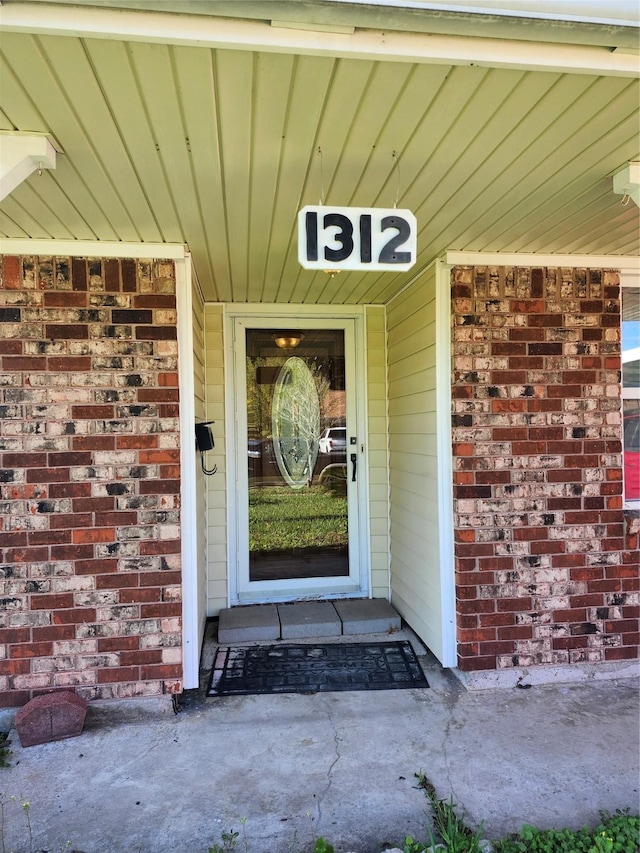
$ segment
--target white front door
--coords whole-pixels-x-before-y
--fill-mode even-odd
[[[365,594],[368,588],[368,560],[361,547],[366,538],[361,535],[366,480],[363,424],[359,422],[356,388],[365,386],[357,382],[355,317],[326,320],[290,316],[277,322],[265,317],[240,316],[233,319],[233,386],[235,421],[232,441],[235,479],[233,496],[235,537],[231,563],[231,599],[237,601],[269,601]]]

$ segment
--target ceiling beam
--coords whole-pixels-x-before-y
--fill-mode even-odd
[[[184,244],[166,243],[134,243],[109,241],[61,240],[51,239],[3,238],[0,242],[0,255],[36,255],[63,257],[76,257],[181,260],[188,256],[188,249]]]
[[[626,204],[630,198],[640,207],[640,161],[630,161],[627,165],[613,176],[613,189],[614,193],[623,195],[623,204]]]
[[[455,35],[358,29],[351,34],[331,33],[271,26],[269,22],[194,15],[180,15],[129,10],[12,2],[1,7],[0,31],[55,35],[195,46],[375,60],[450,65],[464,65],[638,78],[640,69],[636,56],[613,52],[612,47],[520,41],[505,39],[461,37]]]
[[[445,253],[444,261],[451,266],[496,266],[590,268],[596,268],[622,270],[640,270],[640,258],[635,256],[555,254],[480,252],[449,251]]]
[[[56,150],[47,134],[9,131],[0,131],[0,201],[6,197],[36,170],[55,169],[56,165]]]

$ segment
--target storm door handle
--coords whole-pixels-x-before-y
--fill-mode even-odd
[[[351,453],[350,458],[352,465],[352,479],[351,477],[352,482],[356,482],[357,460],[357,453]]]

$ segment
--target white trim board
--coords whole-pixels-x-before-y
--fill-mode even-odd
[[[267,22],[198,15],[178,15],[160,12],[34,4],[12,3],[3,7],[0,27],[2,31],[180,45],[404,62],[479,66],[552,71],[560,73],[599,74],[637,78],[640,74],[636,56],[613,52],[607,47],[520,41],[496,38],[478,38],[367,29],[357,29],[352,35],[273,27]]]
[[[544,254],[521,253],[479,252],[449,251],[444,254],[444,261],[451,266],[488,266],[551,267],[600,268],[620,270],[640,270],[640,257],[633,256]]]
[[[109,258],[154,259],[163,259],[184,260],[187,254],[184,244],[166,243],[138,243],[43,239],[33,239],[16,238],[12,239],[0,239],[0,255],[16,255]]]
[[[441,662],[444,667],[454,667],[457,662],[457,625],[455,591],[455,571],[453,501],[453,468],[451,422],[451,331],[450,266],[437,260],[435,272],[436,302],[436,370],[438,477],[437,481],[439,514],[440,592],[442,658]]]
[[[197,526],[195,522],[196,512],[196,454],[194,434],[195,415],[191,269],[191,258],[189,254],[182,261],[175,264],[176,281],[179,388],[180,392],[179,421],[180,425],[181,509],[182,607],[182,639],[183,689],[190,689],[199,687],[200,629],[200,611],[203,606],[203,591],[198,589]]]

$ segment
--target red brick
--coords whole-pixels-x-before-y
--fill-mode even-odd
[[[96,578],[96,590],[115,589],[122,589],[132,587],[137,587],[139,582],[137,573],[126,573],[118,572],[114,569],[112,573],[99,575]]]
[[[163,664],[152,665],[143,665],[141,668],[141,678],[144,680],[169,679],[182,678],[182,664]]]
[[[28,535],[28,540],[30,545],[63,545],[71,541],[71,535],[69,530],[46,530],[44,531],[30,531]]]
[[[143,435],[135,435],[131,436],[125,435],[120,435],[116,436],[116,447],[119,449],[132,449],[145,450],[157,448],[158,444],[158,437],[154,434],[147,434]]]
[[[121,651],[119,656],[120,666],[139,666],[145,664],[158,664],[162,662],[162,650],[149,649],[143,650]]]
[[[605,661],[628,660],[635,660],[638,656],[638,648],[635,646],[628,647],[605,647]]]
[[[62,625],[57,625],[37,627],[33,627],[33,637],[34,641],[42,642],[51,641],[67,641],[76,639],[76,630],[74,624],[66,624]]]
[[[68,482],[70,479],[70,472],[69,468],[63,468],[39,468],[27,469],[27,482],[32,483],[57,483]]]
[[[73,607],[74,601],[73,593],[62,593],[60,594],[33,594],[31,597],[31,608],[35,610],[41,609],[46,610],[53,610]]]
[[[129,682],[138,682],[140,679],[140,671],[138,666],[130,666],[129,667],[97,668],[97,679],[99,684]]]
[[[9,658],[16,658],[47,657],[53,655],[53,642],[35,642],[31,643],[27,642],[16,645],[9,645]]]
[[[70,609],[57,610],[52,614],[53,622],[58,625],[71,624],[93,623],[96,619],[96,612],[95,608],[68,608]]]
[[[73,531],[72,536],[73,542],[77,544],[88,543],[92,543],[115,542],[115,529],[111,527],[103,528],[94,528],[88,529],[77,529]]]
[[[66,482],[52,484],[49,491],[50,497],[55,498],[74,497],[85,498],[91,495],[91,483],[76,483]]]
[[[180,460],[180,450],[160,449],[141,450],[139,454],[139,460],[140,464],[174,463],[179,464]]]
[[[47,452],[21,453],[15,453],[7,452],[2,454],[2,465],[6,468],[39,468],[47,465]]]
[[[138,401],[141,403],[151,403],[155,402],[162,403],[179,401],[179,391],[177,388],[173,389],[169,388],[156,389],[152,388],[138,388]]]
[[[107,637],[98,639],[98,652],[104,652],[131,651],[139,648],[139,637],[135,636],[125,636],[123,637]]]
[[[87,306],[87,300],[88,296],[86,292],[62,291],[47,291],[43,294],[44,306],[49,307],[82,308]],[[46,326],[46,333],[48,338],[53,340],[57,337],[65,337],[65,335],[58,335],[56,334],[60,326],[57,324],[51,324]],[[89,329],[85,324],[79,328]]]
[[[47,360],[45,357],[33,356],[4,356],[2,359],[2,369],[6,371],[43,371],[47,369]]]
[[[145,540],[140,542],[140,554],[143,556],[148,556],[168,554],[180,553],[181,549],[181,545],[180,540]]]
[[[21,261],[19,257],[7,255],[3,257],[3,284],[6,289],[16,290],[21,288],[22,284],[22,272]]]
[[[114,419],[114,405],[103,404],[105,405],[76,405],[72,406],[72,417],[77,420],[83,420]]]
[[[141,618],[164,618],[177,617],[181,616],[182,610],[182,604],[179,602],[161,602],[152,604],[142,604],[141,609]]]

